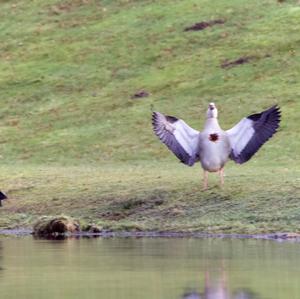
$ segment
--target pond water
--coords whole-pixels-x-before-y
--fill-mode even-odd
[[[0,298],[10,299],[57,299],[91,299],[95,298],[112,299],[214,299],[300,299],[300,244],[296,243],[261,240],[221,239],[206,238],[200,239],[136,238],[89,238],[57,240],[36,240],[31,237],[12,238],[2,237],[0,241]]]

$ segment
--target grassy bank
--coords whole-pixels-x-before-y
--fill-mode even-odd
[[[95,166],[59,167],[39,166],[7,167],[1,169],[1,183],[12,197],[1,210],[0,227],[30,226],[40,215],[50,215],[67,214],[81,220],[82,224],[95,223],[105,229],[122,230],[156,230],[253,233],[287,231],[298,232],[300,228],[299,223],[299,197],[299,179],[300,171],[292,167],[280,166],[266,167],[263,162],[258,165],[243,166],[239,167],[232,164],[226,169],[226,186],[220,190],[217,175],[210,175],[210,189],[205,192],[201,191],[202,184],[200,167],[193,169],[174,163],[136,163]]]
[[[300,7],[298,1],[285,1],[279,4],[276,0],[248,1],[233,0],[227,1],[135,1],[131,0],[109,1],[78,0],[72,1],[40,1],[7,1],[0,3],[1,28],[0,33],[0,120],[1,188],[10,198],[0,210],[0,228],[30,225],[40,215],[66,214],[113,229],[170,230],[192,230],[236,232],[300,231],[299,209],[300,185],[299,165],[300,63]],[[151,108],[184,118],[193,128],[201,129],[205,110],[209,101],[215,101],[220,111],[220,123],[225,128],[229,128],[243,117],[277,103],[282,107],[283,117],[280,131],[250,162],[242,166],[230,164],[226,170],[226,184],[224,190],[218,189],[216,176],[211,176],[211,190],[201,192],[201,167],[188,168],[182,165],[160,144],[151,131],[150,112]],[[225,24],[217,24],[202,31],[183,31],[187,27],[197,22],[221,19]],[[246,63],[225,68],[222,64],[246,57]],[[134,94],[142,90],[148,91],[149,97],[133,98]]]

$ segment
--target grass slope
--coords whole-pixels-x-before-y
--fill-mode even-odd
[[[95,222],[112,229],[151,229],[220,231],[229,232],[263,232],[281,230],[300,231],[299,205],[300,191],[299,159],[300,65],[300,7],[297,1],[278,2],[274,0],[246,1],[235,0],[225,1],[192,0],[140,1],[123,0],[115,1],[94,1],[90,0],[40,1],[4,1],[0,3],[1,28],[0,33],[0,81],[1,187],[11,198],[0,211],[0,227],[30,225],[38,215],[66,213],[88,222]],[[218,104],[221,126],[229,128],[243,117],[277,103],[282,107],[283,117],[280,131],[248,164],[240,166],[229,163],[224,191],[218,188],[216,178],[211,176],[212,188],[204,194],[200,188],[201,172],[198,167],[188,168],[182,165],[158,142],[151,130],[150,114],[151,108],[184,118],[194,128],[201,129],[207,105],[212,100]],[[224,18],[225,23],[196,32],[184,32],[184,28],[198,22]],[[221,67],[222,62],[234,60],[242,57],[252,57],[248,63],[227,69]],[[148,98],[132,99],[132,95],[140,90],[145,90],[151,94]]]

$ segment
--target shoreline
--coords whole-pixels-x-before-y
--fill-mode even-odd
[[[17,237],[28,236],[32,236],[36,238],[61,238],[59,237],[66,238],[70,237],[77,238],[87,237],[112,238],[188,238],[193,238],[197,239],[202,238],[234,239],[245,239],[268,240],[278,240],[282,241],[286,240],[291,241],[291,240],[300,242],[300,234],[296,233],[282,233],[250,234],[237,234],[215,233],[191,232],[180,232],[140,231],[103,231],[96,233],[86,232],[72,233],[56,235],[35,236],[31,229],[22,228],[20,229],[6,229],[0,230],[0,236],[13,236]]]

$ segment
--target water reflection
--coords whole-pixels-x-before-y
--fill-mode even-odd
[[[5,270],[0,272],[0,298],[11,299],[27,298],[34,299],[51,299],[55,298],[72,299],[243,299],[300,299],[300,255],[299,244],[252,240],[196,239],[177,239],[89,238],[54,240],[34,239],[30,237],[23,238],[0,238],[0,264]]]
[[[195,291],[183,293],[182,299],[260,299],[251,291],[247,290],[243,290],[243,289],[235,291],[231,295],[228,286],[227,272],[222,269],[220,277],[216,280],[212,280],[209,272],[206,272],[205,277],[204,291],[200,293]]]

